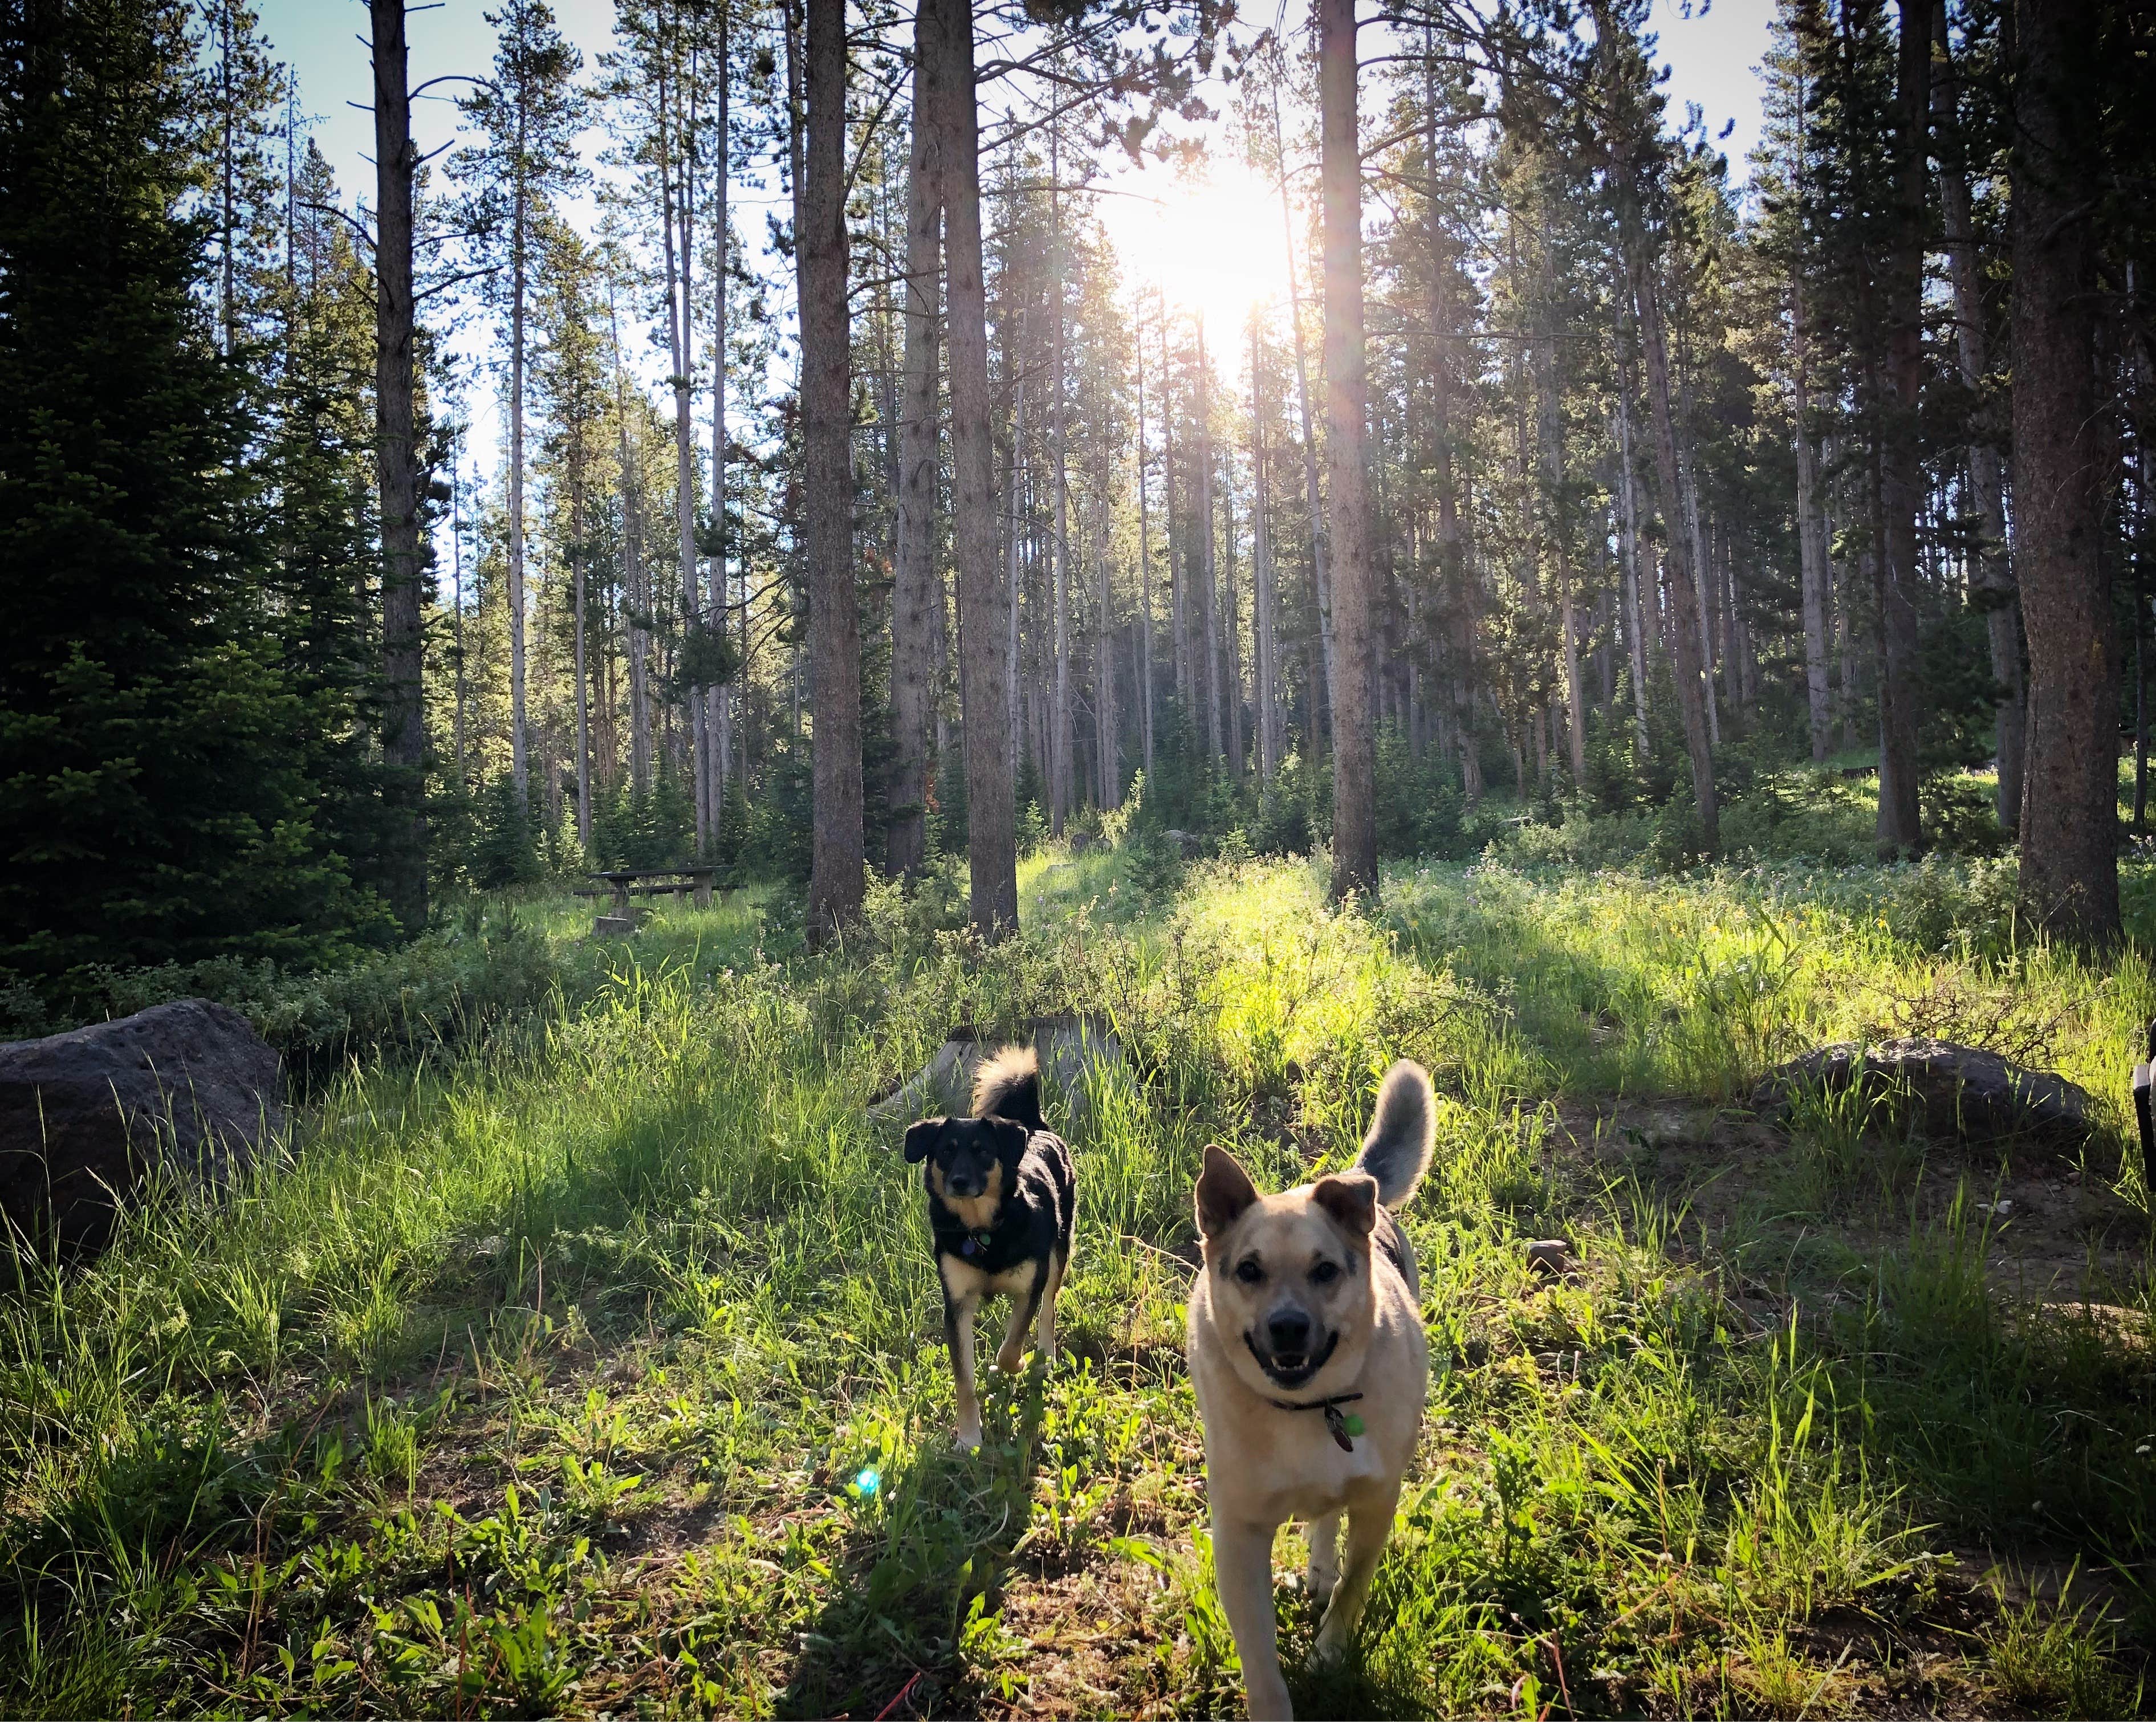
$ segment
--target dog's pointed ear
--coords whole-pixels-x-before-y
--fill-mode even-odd
[[[910,1164],[924,1160],[932,1150],[948,1120],[944,1116],[919,1120],[908,1127],[904,1140],[904,1159]]]
[[[1367,1238],[1374,1227],[1378,1186],[1375,1179],[1362,1171],[1352,1171],[1319,1180],[1312,1190],[1312,1199],[1351,1235]]]
[[[1209,1238],[1228,1229],[1258,1198],[1258,1191],[1246,1171],[1227,1151],[1216,1145],[1208,1145],[1204,1151],[1204,1167],[1195,1186],[1195,1208],[1197,1222],[1201,1234]]]

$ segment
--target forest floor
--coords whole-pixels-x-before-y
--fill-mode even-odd
[[[151,1203],[97,1262],[59,1273],[23,1263],[0,1300],[0,1713],[1212,1715],[1240,1704],[1240,1676],[1209,1574],[1199,1429],[1180,1349],[1200,1147],[1225,1140],[1275,1186],[1351,1156],[1378,1071],[1400,1054],[1429,1065],[1440,1091],[1438,1163],[1405,1220],[1423,1262],[1434,1372],[1424,1443],[1352,1663],[1306,1674],[1310,1612],[1284,1576],[1284,1661],[1305,1714],[2123,1714],[2148,1706],[2156,1611],[2156,1270],[2140,1169],[2125,1145],[2132,1046],[2156,1002],[2145,952],[2097,967],[2015,941],[2009,900],[1984,868],[1749,868],[1681,877],[1434,866],[1389,872],[1378,909],[1328,910],[1318,871],[1295,862],[1163,865],[1156,851],[1037,856],[1021,873],[1025,934],[988,952],[955,930],[955,885],[873,894],[867,930],[843,953],[802,956],[794,901],[769,892],[658,912],[634,940],[577,949],[604,972],[591,992],[460,1053],[347,1070],[303,1108],[288,1154],[225,1204]],[[1129,1059],[1092,1074],[1074,1140],[1081,1212],[1058,1362],[991,1381],[983,1448],[958,1452],[918,1177],[865,1113],[961,1021],[998,1028],[1070,1009],[1110,1016]],[[1760,1072],[1825,1040],[1898,1032],[1982,1042],[2089,1087],[2103,1132],[2073,1161],[1923,1141],[1871,1109],[1811,1096],[1778,1121],[1747,1110]],[[567,899],[520,910],[524,936],[571,944],[588,917]],[[1555,1283],[1528,1272],[1523,1243],[1563,1235],[1578,1268]]]

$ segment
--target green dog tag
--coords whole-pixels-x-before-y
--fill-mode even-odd
[[[1363,1420],[1358,1415],[1349,1412],[1344,1418],[1344,1427],[1349,1437],[1359,1437],[1364,1432],[1365,1426]]]

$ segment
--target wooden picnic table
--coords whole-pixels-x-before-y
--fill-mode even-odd
[[[697,906],[708,908],[711,905],[712,882],[716,869],[710,866],[686,866],[671,868],[607,869],[591,872],[588,876],[605,882],[613,898],[615,914],[624,917],[629,915],[631,895],[671,894],[679,899],[693,890]],[[609,893],[593,890],[576,893],[582,896],[598,896]]]

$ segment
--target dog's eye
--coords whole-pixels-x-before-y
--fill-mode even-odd
[[[1235,1270],[1235,1277],[1245,1284],[1256,1284],[1264,1278],[1262,1268],[1255,1260],[1247,1258],[1239,1263]]]
[[[1329,1285],[1339,1277],[1340,1270],[1337,1264],[1328,1260],[1320,1260],[1312,1271],[1311,1278],[1317,1284]]]

